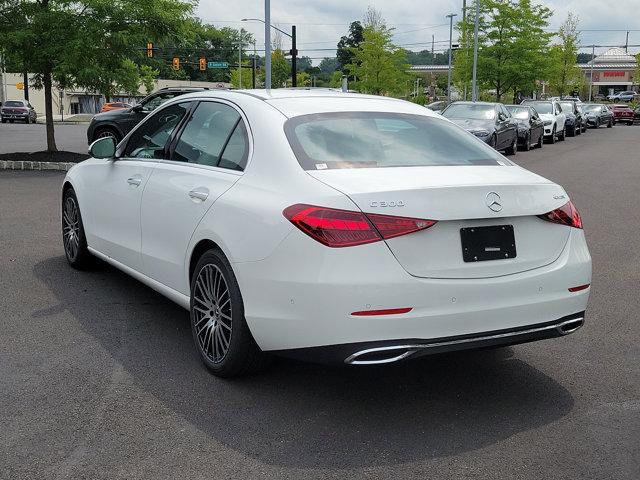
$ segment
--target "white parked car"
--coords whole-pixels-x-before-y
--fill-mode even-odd
[[[562,112],[562,108],[559,102],[554,100],[524,100],[521,104],[532,106],[535,108],[544,123],[544,135],[550,143],[555,143],[556,139],[563,141],[566,139],[566,114]]]
[[[262,366],[265,352],[351,364],[387,363],[434,352],[525,342],[569,334],[582,326],[591,284],[591,261],[579,214],[563,188],[516,165],[445,118],[419,106],[394,99],[321,90],[305,91],[283,89],[271,91],[210,91],[184,95],[168,102],[149,116],[115,147],[111,138],[97,140],[90,148],[93,158],[74,166],[63,181],[62,218],[64,249],[70,265],[81,269],[95,256],[128,273],[190,311],[194,342],[205,365],[219,376],[241,375]]]

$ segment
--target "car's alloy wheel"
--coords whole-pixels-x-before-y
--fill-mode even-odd
[[[490,138],[489,142],[489,146],[490,146],[495,149],[497,144],[497,139],[495,134],[493,134]]]
[[[607,124],[607,128],[612,128],[613,126],[613,122],[614,121],[610,120],[609,121]]]
[[[96,140],[102,138],[113,138],[116,143],[120,142],[117,135],[113,130],[109,129],[101,129],[103,130],[99,130],[97,134],[94,138],[94,140]]]
[[[517,135],[516,135],[511,145],[505,151],[506,154],[509,155],[516,155],[517,151]]]
[[[268,364],[266,355],[260,350],[252,336],[244,317],[244,307],[240,289],[230,264],[222,252],[216,249],[210,249],[201,256],[195,268],[191,283],[190,314],[193,338],[201,360],[212,373],[221,377],[231,377],[249,374],[262,368]]]
[[[563,127],[562,133],[558,134],[558,138],[560,141],[564,141],[566,138],[567,130],[566,132],[566,127]]]
[[[556,127],[554,126],[552,130],[552,132],[550,138],[549,143],[554,144],[556,143]]]
[[[529,151],[531,147],[531,141],[530,134],[527,134],[524,141],[524,146],[523,146],[525,151]]]
[[[81,215],[77,198],[73,189],[67,189],[64,195],[62,209],[62,227],[63,245],[66,257],[71,266],[78,269],[83,269],[90,265],[92,258],[88,249]]]

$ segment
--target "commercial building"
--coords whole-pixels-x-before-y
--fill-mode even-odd
[[[53,87],[53,115],[67,115],[83,113],[93,114],[99,112],[106,100],[103,95],[96,92],[92,92],[76,89],[61,90]],[[4,85],[0,85],[6,93],[5,100],[13,100],[24,99],[23,80],[23,74],[6,73],[4,77]],[[231,84],[222,82],[200,82],[184,80],[157,79],[153,91],[162,88],[184,86],[218,88],[230,88]],[[44,90],[35,89],[31,87],[29,91],[29,100],[40,116],[45,114]],[[110,100],[133,103],[145,96],[147,92],[141,91],[134,97],[124,94],[116,95]]]
[[[611,48],[602,54],[597,56],[591,61],[587,63],[578,65],[585,75],[587,85],[589,85],[591,80],[591,75],[593,75],[593,94],[606,96],[621,91],[638,89],[632,87],[640,82],[640,79],[634,78],[637,67],[637,62],[635,57],[627,52],[622,48]]]

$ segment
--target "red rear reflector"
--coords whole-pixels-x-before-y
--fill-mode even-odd
[[[550,212],[540,215],[539,218],[555,223],[581,229],[583,228],[581,217],[573,203],[570,201],[562,206]]]
[[[303,232],[324,245],[331,247],[345,247],[366,244],[411,233],[428,228],[437,222],[430,220],[374,214],[365,214],[360,212],[328,208],[304,204],[298,204],[287,207],[283,212],[284,216]]]
[[[410,312],[413,308],[398,308],[394,309],[371,310],[363,311],[359,311],[351,313],[351,315],[356,316],[370,316],[391,315],[402,314]]]
[[[584,285],[568,288],[569,292],[577,292],[583,290],[584,290],[590,287],[590,284],[586,284]]]

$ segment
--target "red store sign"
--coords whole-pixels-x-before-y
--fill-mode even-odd
[[[604,77],[623,77],[625,76],[625,72],[623,71],[604,71],[603,74]]]

